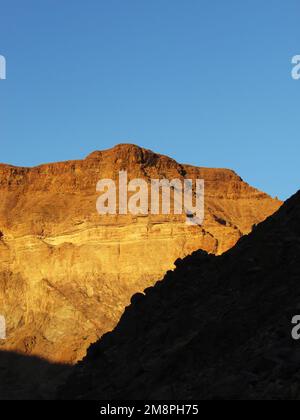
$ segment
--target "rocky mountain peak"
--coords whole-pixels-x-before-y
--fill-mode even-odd
[[[282,203],[251,187],[232,171],[223,169],[203,168],[181,164],[170,158],[130,144],[124,144],[108,150],[94,152],[83,160],[53,163],[31,168],[19,168],[7,165],[0,165],[0,230],[2,234],[0,242],[0,305],[2,313],[7,319],[7,340],[0,343],[0,350],[11,350],[44,358],[52,361],[74,363],[85,355],[87,347],[108,331],[114,328],[133,294],[150,286],[170,269],[174,268],[174,262],[199,249],[218,255],[224,253],[257,224],[276,211]],[[99,194],[96,190],[97,182],[102,179],[115,178],[120,170],[128,170],[128,178],[159,179],[188,178],[194,180],[199,178],[205,180],[205,219],[202,226],[187,226],[185,215],[163,214],[142,216],[122,215],[100,216],[96,210],[96,202]]]

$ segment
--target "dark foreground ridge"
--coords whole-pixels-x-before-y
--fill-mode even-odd
[[[70,366],[61,364],[54,364],[40,358],[31,356],[31,357],[12,352],[0,351],[0,400],[48,400],[55,399],[56,395],[56,388],[66,380],[66,377],[70,371]]]
[[[218,258],[200,251],[176,263],[176,270],[167,274],[163,281],[145,291],[145,295],[135,295],[116,329],[91,347],[86,358],[77,366],[59,395],[66,399],[289,399],[300,399],[300,343],[291,339],[292,317],[300,312],[300,192],[286,202],[276,214],[260,225],[247,237],[242,238],[236,247]]]

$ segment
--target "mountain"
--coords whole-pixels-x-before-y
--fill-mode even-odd
[[[174,267],[174,261],[184,257],[199,249],[219,255],[230,248],[256,225],[278,209],[282,203],[251,187],[231,170],[200,168],[180,164],[170,158],[132,145],[124,144],[105,151],[96,151],[83,160],[49,164],[31,168],[23,168],[0,164],[0,314],[5,316],[7,325],[7,340],[0,340],[0,349],[38,357],[53,362],[74,363],[82,358],[90,344],[115,327],[132,295],[152,285],[168,271]],[[106,178],[117,179],[118,172],[127,169],[129,179],[140,178],[145,180],[166,178],[193,179],[205,179],[205,219],[202,226],[188,226],[185,215],[134,216],[130,215],[100,216],[96,210],[96,202],[99,194],[96,190],[97,181]]]
[[[106,335],[89,349],[87,357],[76,367],[61,395],[65,398],[80,399],[190,399],[218,400],[229,399],[300,399],[300,343],[292,339],[292,317],[299,315],[300,283],[300,191],[293,197],[287,201],[279,211],[254,229],[250,235],[243,237],[235,247],[221,256],[213,256],[201,251],[176,262],[176,269],[167,273],[164,280],[140,294],[135,295],[114,331]]]

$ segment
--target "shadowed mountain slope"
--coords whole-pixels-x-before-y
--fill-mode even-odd
[[[58,384],[63,384],[71,368],[70,366],[59,364],[52,364],[40,358],[25,356],[20,354],[9,352],[0,352],[0,401],[7,400],[50,400],[55,399]]]
[[[132,298],[131,306],[127,308],[116,329],[91,347],[86,358],[76,367],[62,393],[64,398],[87,399],[293,399],[300,399],[300,343],[291,338],[292,317],[300,312],[300,191],[284,204],[278,212],[256,228],[249,236],[242,238],[236,246],[225,254],[217,257],[198,251],[183,260],[177,260],[175,272],[168,272],[163,281]]]
[[[89,345],[114,328],[133,294],[151,285],[173,267],[175,259],[185,257],[200,248],[210,253],[220,254],[232,247],[242,235],[251,231],[253,225],[259,223],[279,208],[282,203],[251,187],[231,170],[200,168],[180,164],[168,157],[126,143],[109,150],[93,153],[83,160],[49,164],[33,168],[21,168],[0,164],[0,315],[5,315],[7,326],[7,340],[0,342],[0,350],[7,350],[40,357],[53,362],[75,363],[84,356]],[[205,179],[205,218],[203,226],[187,226],[185,215],[125,216],[100,216],[96,210],[97,193],[96,186],[99,180],[108,178],[116,180],[120,170],[127,170],[129,180],[139,177],[148,181],[152,178]]]

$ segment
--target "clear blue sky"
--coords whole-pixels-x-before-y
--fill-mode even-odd
[[[300,122],[300,82],[291,78],[291,58],[300,52],[300,0],[27,0],[0,0],[0,53],[7,58],[7,81],[0,81],[0,141],[1,149],[0,162],[30,166],[46,162],[82,158],[94,150],[106,148],[122,142],[131,142],[171,156],[182,162],[211,167],[228,167],[235,170],[248,182],[273,195],[286,198],[299,188]]]

